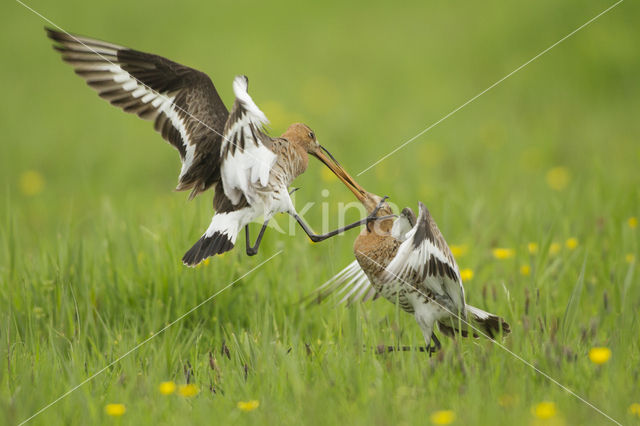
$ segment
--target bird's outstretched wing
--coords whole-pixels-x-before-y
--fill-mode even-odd
[[[271,169],[277,158],[270,148],[271,140],[262,130],[264,124],[268,123],[267,118],[254,102],[248,93],[248,80],[246,76],[238,76],[234,79],[233,87],[236,98],[230,115],[225,126],[221,152],[221,175],[225,194],[234,204],[238,203],[243,196],[253,205],[257,196],[255,188],[267,186]]]
[[[376,299],[379,295],[374,288],[365,273],[356,260],[355,260],[337,274],[326,282],[313,293],[312,298],[314,302],[321,302],[333,294],[340,298],[338,304],[343,303],[351,304],[358,301],[365,302],[372,299]]]
[[[156,55],[142,52],[107,42],[47,29],[47,36],[55,42],[54,48],[61,53],[63,60],[71,65],[77,73],[103,98],[126,112],[133,113],[146,120],[155,120],[155,129],[179,151],[182,164],[177,190],[192,189],[192,197],[220,180],[220,152],[223,130],[229,114],[210,79],[206,74]]]
[[[422,286],[437,295],[447,295],[459,311],[464,309],[464,293],[458,267],[452,254],[445,240],[426,207],[420,201],[419,206],[419,216],[415,225],[406,235],[406,240],[401,244],[395,257],[386,268],[387,273],[385,279],[389,281],[400,280],[419,289]]]

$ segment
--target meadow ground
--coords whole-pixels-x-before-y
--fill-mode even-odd
[[[0,424],[16,425],[274,254],[281,253],[33,419],[29,424],[334,424],[606,424],[610,421],[491,342],[443,339],[443,351],[431,358],[416,352],[376,355],[370,348],[380,343],[418,345],[424,342],[414,319],[382,300],[360,306],[306,305],[300,300],[351,261],[354,232],[314,246],[302,235],[267,234],[259,255],[250,259],[239,249],[194,270],[183,267],[179,260],[210,220],[210,193],[188,203],[186,194],[172,192],[179,169],[176,153],[145,123],[102,102],[53,52],[42,28],[45,22],[19,4],[8,1],[2,4],[2,81],[0,165]],[[638,3],[628,0],[359,178],[365,187],[403,206],[425,201],[457,255],[470,303],[505,316],[514,330],[503,345],[624,424],[640,422],[640,288],[638,280],[640,193],[640,111]],[[282,132],[290,122],[303,120],[315,129],[320,139],[354,175],[613,3],[605,1],[473,2],[335,2],[266,4],[182,2],[50,2],[34,0],[27,3],[65,29],[161,54],[209,73],[229,105],[233,75],[248,74],[253,96],[272,121],[273,135]],[[313,161],[307,174],[298,180],[297,204],[319,201],[305,216],[314,227],[323,220],[320,201],[327,201],[333,226],[339,202],[352,202],[352,196]]]

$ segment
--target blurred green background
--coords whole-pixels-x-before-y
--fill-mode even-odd
[[[319,245],[309,245],[303,235],[267,234],[259,257],[247,258],[240,249],[192,271],[178,261],[210,222],[211,193],[188,203],[187,194],[173,192],[179,171],[179,156],[152,129],[152,125],[120,111],[97,97],[53,51],[42,27],[49,24],[17,2],[2,3],[2,81],[0,165],[2,192],[0,199],[0,348],[6,361],[0,370],[0,423],[18,423],[188,309],[282,249],[283,254],[157,339],[34,420],[34,424],[112,422],[102,407],[112,401],[128,406],[121,422],[173,424],[183,421],[284,422],[378,424],[421,422],[439,410],[453,410],[460,424],[544,421],[569,424],[606,419],[542,379],[492,344],[445,341],[442,356],[430,359],[415,353],[381,358],[361,348],[381,343],[421,344],[421,336],[413,319],[384,301],[357,307],[304,307],[298,301],[352,260],[351,247],[357,230]],[[471,272],[466,287],[470,302],[508,317],[514,332],[507,345],[624,423],[637,419],[629,406],[640,401],[638,384],[640,293],[635,271],[639,234],[632,218],[640,216],[640,82],[640,4],[626,1],[357,179],[367,190],[390,197],[397,206],[427,204],[450,244],[458,246],[458,264]],[[470,2],[169,2],[50,2],[36,0],[25,3],[64,29],[161,55],[208,73],[228,106],[232,105],[231,81],[237,73],[249,76],[253,98],[271,120],[272,135],[281,134],[292,121],[304,121],[315,130],[320,141],[355,175],[612,4],[606,1]],[[352,201],[351,194],[315,162],[297,182],[296,205],[323,200],[321,190],[329,189],[333,225],[338,203]],[[166,401],[155,389],[161,380],[196,383],[201,391],[197,398]],[[605,366],[594,366],[585,354],[594,346],[611,347],[614,356]],[[217,352],[224,339],[234,356],[218,360],[222,378],[210,367],[208,351]],[[555,401],[557,412],[546,421],[531,408],[543,400]],[[238,400],[260,399],[261,407],[247,414],[235,406]],[[319,204],[305,216],[317,229],[322,220]],[[512,248],[509,259],[496,259],[491,249]],[[555,333],[561,325],[569,329],[560,340]],[[195,373],[185,377],[187,362]],[[207,392],[218,385],[226,392]],[[531,255],[529,242],[539,246]]]

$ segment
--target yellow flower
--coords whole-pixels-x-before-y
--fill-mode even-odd
[[[601,347],[595,347],[589,350],[589,357],[592,362],[596,364],[603,364],[607,362],[610,358],[612,353],[609,348]]]
[[[462,244],[464,245],[451,245],[450,248],[452,253],[455,258],[460,257],[466,254],[468,250],[468,245],[466,244]]]
[[[638,225],[638,221],[637,217],[630,217],[627,222],[628,222],[628,226],[633,229],[635,229]]]
[[[507,248],[496,248],[492,250],[493,256],[497,259],[507,259],[512,257],[515,255],[515,251],[513,249]]]
[[[639,417],[640,417],[640,403],[632,403],[629,407],[629,412],[630,414],[634,414]]]
[[[207,258],[203,260],[202,265],[203,266],[208,266],[210,262],[210,258]]]
[[[629,254],[626,254],[625,259],[627,263],[633,263],[635,260],[635,255],[631,253],[627,253]]]
[[[520,271],[521,275],[525,276],[529,276],[530,274],[530,266],[528,265],[523,265],[520,267]]]
[[[538,249],[538,244],[534,242],[530,242],[527,247],[530,254],[533,255],[537,253]]]
[[[254,410],[258,408],[260,404],[260,402],[256,400],[251,400],[246,402],[244,401],[239,401],[237,404],[238,409],[245,412],[249,412]]]
[[[553,255],[557,254],[560,250],[561,249],[561,245],[558,243],[555,242],[551,244],[549,248],[549,254]]]
[[[570,250],[574,250],[578,245],[578,241],[577,239],[572,237],[572,238],[567,239],[565,243],[566,247]]]
[[[186,384],[184,385],[180,385],[178,388],[178,392],[181,396],[188,397],[192,397],[198,394],[199,391],[196,385],[192,384]]]
[[[554,190],[559,191],[565,189],[568,184],[570,180],[570,174],[569,170],[565,167],[559,166],[561,167],[556,167],[549,170],[546,175],[546,180],[549,187]]]
[[[107,404],[105,407],[105,411],[107,415],[117,417],[122,416],[126,411],[126,407],[122,404],[117,403],[113,403],[111,404]]]
[[[27,170],[20,175],[19,181],[19,185],[21,192],[25,195],[29,196],[33,196],[39,194],[43,190],[44,184],[44,180],[42,176],[39,172],[32,170]]]
[[[460,277],[462,281],[469,281],[473,278],[474,274],[472,270],[468,268],[466,268],[461,270],[460,271]]]
[[[537,418],[544,419],[550,419],[556,415],[556,407],[554,402],[543,401],[532,407],[532,412]]]
[[[164,395],[169,395],[174,393],[176,389],[176,384],[172,381],[166,381],[160,383],[159,388],[160,393]]]
[[[450,424],[454,421],[456,417],[455,413],[451,410],[441,410],[435,412],[431,414],[430,419],[433,424],[438,425],[446,425]]]

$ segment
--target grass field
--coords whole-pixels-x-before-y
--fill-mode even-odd
[[[187,194],[173,192],[179,170],[178,156],[147,124],[101,101],[53,52],[43,30],[45,21],[11,0],[2,5],[2,81],[0,165],[0,424],[16,425],[120,357],[189,310],[263,262],[269,261],[34,418],[29,424],[370,424],[609,424],[609,420],[491,342],[442,339],[443,351],[431,358],[417,352],[377,355],[370,349],[378,344],[423,345],[415,320],[384,300],[357,306],[306,305],[300,301],[352,260],[354,231],[321,244],[309,244],[304,235],[267,234],[259,255],[249,259],[240,248],[195,269],[184,268],[179,259],[210,222],[211,193],[188,203]],[[640,195],[640,100],[639,3],[626,1],[357,179],[368,189],[414,209],[420,199],[429,207],[465,271],[468,302],[506,317],[513,331],[503,345],[623,424],[640,423],[640,283],[638,279]],[[233,75],[244,73],[251,79],[251,94],[272,121],[272,134],[280,134],[290,122],[302,120],[314,128],[320,140],[354,175],[614,3],[609,1],[469,2],[319,2],[315,3],[167,2],[50,2],[34,0],[27,4],[65,29],[157,53],[209,73],[226,103],[231,106]],[[349,192],[312,160],[307,174],[297,180],[296,204],[318,201],[305,217],[316,228],[323,221],[321,202],[328,202],[332,226],[340,203],[353,201]],[[608,348],[612,356],[601,365],[589,359],[591,348]]]

